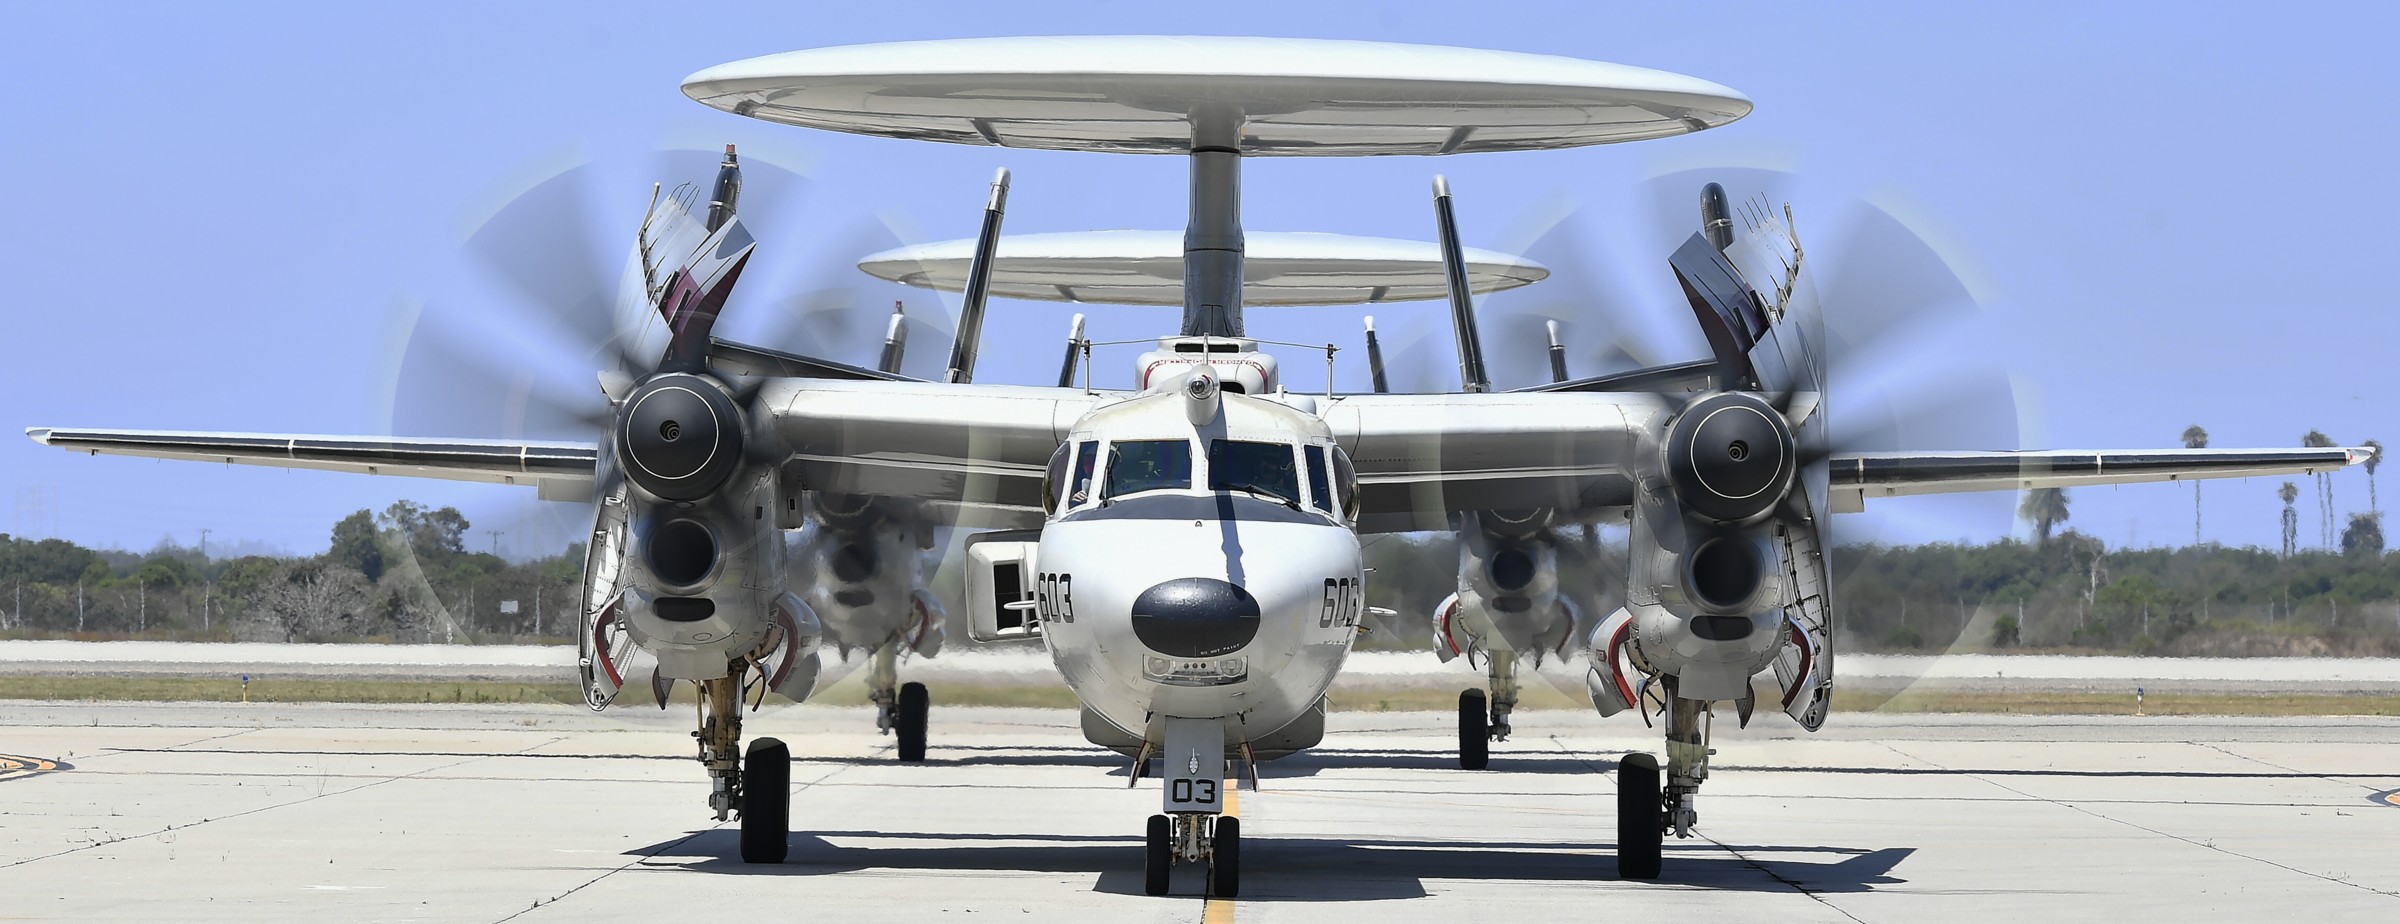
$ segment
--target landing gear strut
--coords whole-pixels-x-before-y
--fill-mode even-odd
[[[892,642],[878,648],[870,658],[868,681],[871,701],[877,706],[878,731],[895,735],[899,761],[920,762],[925,759],[927,722],[929,713],[929,693],[922,683],[897,684],[896,667],[898,643]]]
[[[1163,765],[1164,813],[1151,816],[1146,827],[1145,891],[1154,896],[1167,894],[1171,865],[1178,860],[1208,864],[1208,891],[1218,897],[1238,895],[1240,831],[1239,818],[1223,813],[1228,804],[1224,719],[1193,719],[1170,717],[1164,720],[1164,744],[1157,753]]]
[[[699,681],[698,728],[693,734],[698,746],[698,755],[711,777],[710,806],[720,822],[739,813],[741,857],[746,863],[782,863],[788,849],[790,779],[790,759],[788,747],[774,738],[760,738],[750,743],[746,762],[741,749],[741,713],[747,666],[737,661],[725,677]]]
[[[1670,831],[1678,838],[1690,837],[1697,823],[1696,794],[1708,775],[1708,762],[1714,751],[1708,745],[1713,714],[1707,701],[1677,697],[1674,677],[1661,677],[1665,694],[1664,725],[1668,760],[1662,789],[1658,759],[1647,753],[1627,754],[1620,762],[1618,774],[1618,840],[1620,876],[1630,879],[1656,879],[1661,873],[1661,847],[1664,835]]]

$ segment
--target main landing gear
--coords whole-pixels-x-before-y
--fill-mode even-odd
[[[1697,823],[1696,794],[1708,775],[1708,762],[1714,751],[1708,745],[1712,715],[1709,702],[1676,697],[1673,677],[1664,677],[1666,704],[1664,719],[1668,761],[1662,789],[1661,770],[1655,757],[1646,753],[1627,754],[1620,762],[1618,776],[1618,841],[1620,877],[1631,879],[1654,879],[1660,875],[1663,836],[1671,830],[1677,838],[1689,838]]]
[[[868,682],[871,700],[877,708],[877,724],[879,731],[895,735],[899,761],[920,762],[925,759],[930,699],[927,688],[921,683],[913,682],[896,686],[896,666],[898,643],[892,642],[878,648],[870,658]]]
[[[1491,694],[1488,701],[1483,690],[1464,690],[1459,697],[1459,762],[1462,769],[1480,770],[1488,768],[1489,744],[1494,741],[1505,741],[1511,732],[1510,718],[1517,703],[1520,689],[1516,677],[1516,663],[1514,657],[1487,657],[1487,665]]]
[[[1157,752],[1164,768],[1165,812],[1150,816],[1146,825],[1144,891],[1151,895],[1167,895],[1172,864],[1179,861],[1207,864],[1209,895],[1232,898],[1239,892],[1240,820],[1224,811],[1231,806],[1225,771],[1224,725],[1221,719],[1169,718],[1165,719],[1165,745]]]
[[[711,778],[710,806],[719,822],[739,814],[741,857],[746,863],[780,863],[787,857],[791,760],[788,748],[776,738],[761,738],[750,743],[746,762],[740,746],[745,681],[751,676],[738,661],[726,677],[699,681],[699,728],[694,733],[700,758]]]

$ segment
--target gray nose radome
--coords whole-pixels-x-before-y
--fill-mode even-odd
[[[1210,578],[1180,578],[1159,583],[1139,594],[1131,610],[1131,624],[1138,639],[1148,648],[1167,657],[1210,658],[1237,652],[1257,635],[1261,614],[1257,600],[1240,586]]]

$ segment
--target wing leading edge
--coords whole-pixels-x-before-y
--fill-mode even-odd
[[[1836,456],[1828,461],[1834,512],[1858,512],[1866,499],[1942,493],[2120,484],[2321,473],[2368,461],[2375,453],[2369,448],[2334,448],[2314,449],[2158,449],[2154,450],[1867,453]]]
[[[430,478],[446,480],[536,486],[545,500],[590,501],[598,448],[590,443],[407,438],[217,432],[31,428],[26,435],[41,444],[87,453]]]

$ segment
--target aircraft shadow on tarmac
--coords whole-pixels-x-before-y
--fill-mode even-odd
[[[1306,778],[1328,769],[1430,770],[1459,770],[1456,754],[1380,749],[1319,748],[1259,765],[1262,779]],[[1121,778],[1127,774],[1129,759],[1096,747],[1056,746],[936,746],[929,751],[928,763],[958,766],[1084,766],[1109,769],[1108,775]],[[1615,769],[1614,758],[1588,758],[1560,752],[1517,754],[1502,752],[1491,755],[1491,771],[1549,774],[1606,772]],[[795,762],[885,766],[893,764],[887,753],[854,757],[815,757],[795,755]]]
[[[1095,873],[1094,892],[1142,895],[1141,842],[1139,837],[1105,838],[1032,834],[957,834],[850,831],[794,832],[789,860],[779,865],[752,865],[740,861],[738,831],[722,827],[626,852],[650,868],[671,867],[722,874],[808,876],[833,875],[869,869],[947,871],[1000,870],[1067,874]],[[1613,844],[1497,843],[1260,837],[1244,839],[1244,901],[1354,901],[1426,897],[1426,879],[1567,882],[1616,879]],[[1892,873],[1916,848],[1857,849],[1726,845],[1669,839],[1661,884],[1729,891],[1847,893],[1907,882]],[[876,846],[840,846],[826,838],[878,840]],[[1798,859],[1799,855],[1838,855],[1832,862]],[[893,846],[891,841],[923,842],[939,846]]]

